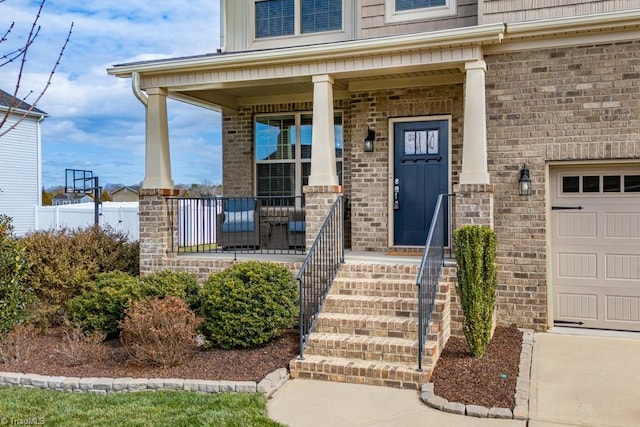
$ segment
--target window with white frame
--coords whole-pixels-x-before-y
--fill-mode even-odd
[[[385,21],[389,23],[411,21],[444,17],[456,15],[457,11],[457,0],[385,0]]]
[[[255,117],[254,132],[256,175],[257,179],[256,190],[256,196],[302,196],[302,187],[308,184],[308,179],[311,169],[312,116],[309,112],[293,114],[263,115]],[[343,144],[343,137],[342,114],[337,112],[334,117],[334,125],[336,168],[340,185],[342,184]]]
[[[343,26],[343,0],[255,0],[255,39],[283,36],[342,30]]]

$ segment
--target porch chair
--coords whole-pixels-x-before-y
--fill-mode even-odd
[[[259,230],[260,216],[259,202],[253,198],[240,197],[224,199],[223,204],[222,212],[217,215],[217,245],[226,248],[240,247],[247,248],[258,248],[260,244],[260,234]]]
[[[305,215],[304,210],[296,209],[288,214],[287,233],[288,244],[289,248],[305,249],[306,243],[305,235],[306,227]]]

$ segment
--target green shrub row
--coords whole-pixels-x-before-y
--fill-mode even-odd
[[[200,329],[207,339],[207,347],[230,348],[247,348],[261,345],[278,336],[285,330],[292,327],[298,318],[298,290],[297,283],[292,273],[284,267],[271,263],[251,261],[237,264],[217,274],[212,274],[200,288],[194,275],[188,273],[164,271],[146,276],[140,279],[119,271],[98,274],[96,280],[89,284],[85,292],[71,300],[68,308],[70,320],[80,323],[86,331],[100,331],[111,336],[117,336],[126,312],[132,302],[152,297],[174,296],[181,299],[203,319]]]
[[[191,308],[197,308],[195,305],[198,300],[198,285],[195,275],[189,273],[164,271],[152,274],[141,279],[119,271],[104,273],[99,273],[94,281],[90,283],[82,294],[72,299],[68,306],[68,314],[70,320],[81,324],[86,331],[100,331],[112,337],[119,335],[118,323],[124,319],[126,310],[132,301],[137,301],[149,297],[160,297],[173,296],[192,303]]]
[[[36,314],[41,322],[61,324],[66,314],[66,306],[69,300],[81,294],[86,288],[86,284],[96,279],[98,274],[118,270],[135,276],[139,275],[139,243],[128,241],[126,235],[109,228],[95,227],[80,229],[66,229],[33,232],[21,239],[30,267],[27,271],[26,280],[28,286],[33,289],[36,299]]]
[[[13,236],[13,226],[10,218],[5,215],[0,215],[0,334],[3,335],[13,329],[13,327],[24,320],[27,306],[32,299],[32,292],[25,279],[29,265],[24,245]]]

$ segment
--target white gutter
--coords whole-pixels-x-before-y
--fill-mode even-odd
[[[443,48],[454,45],[470,45],[484,42],[489,43],[500,43],[506,30],[503,23],[485,25],[424,33],[382,37],[370,39],[355,40],[344,42],[283,48],[257,51],[251,51],[222,55],[205,56],[189,58],[160,60],[147,63],[127,64],[117,66],[107,69],[108,74],[123,77],[129,77],[133,72],[146,73],[160,73],[169,70],[173,72],[197,69],[263,65],[267,62],[271,64],[300,61],[310,61],[315,62],[327,59],[352,56],[356,54],[364,54],[369,55],[379,53],[396,52],[400,50]]]
[[[137,99],[146,107],[148,104],[148,98],[146,94],[141,90],[140,85],[140,77],[139,72],[133,70],[132,75],[132,80],[131,84],[132,86],[132,90]]]

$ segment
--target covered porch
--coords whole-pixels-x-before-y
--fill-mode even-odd
[[[425,234],[409,245],[398,238],[406,217],[398,216],[398,193],[409,200],[418,188],[431,189],[429,178],[407,179],[407,185],[397,185],[398,161],[398,148],[407,142],[395,135],[397,124],[438,122],[443,140],[438,161],[445,163],[442,182],[433,194],[454,193],[462,195],[449,222],[457,226],[470,222],[492,225],[492,193],[487,166],[484,45],[500,43],[504,32],[502,24],[459,29],[271,50],[219,54],[118,65],[108,70],[111,75],[131,78],[133,91],[146,108],[146,163],[140,207],[142,268],[160,269],[170,257],[187,257],[198,253],[258,251],[265,254],[279,251],[303,255],[312,245],[334,201],[343,195],[348,202],[349,214],[344,214],[346,245],[354,250],[381,253],[396,249],[414,249],[423,246],[433,209],[427,202],[417,209],[417,227]],[[177,199],[171,172],[166,101],[168,97],[223,112],[223,176],[224,198],[215,200]],[[190,240],[190,235],[199,228],[215,235],[216,241]],[[230,210],[225,206],[234,199],[246,204],[246,209]],[[191,214],[208,210],[209,220],[203,225],[204,214]],[[414,159],[412,163],[435,160],[428,157]],[[223,224],[231,215],[237,225]],[[405,187],[415,191],[403,196]],[[275,131],[275,138],[262,136]]]

